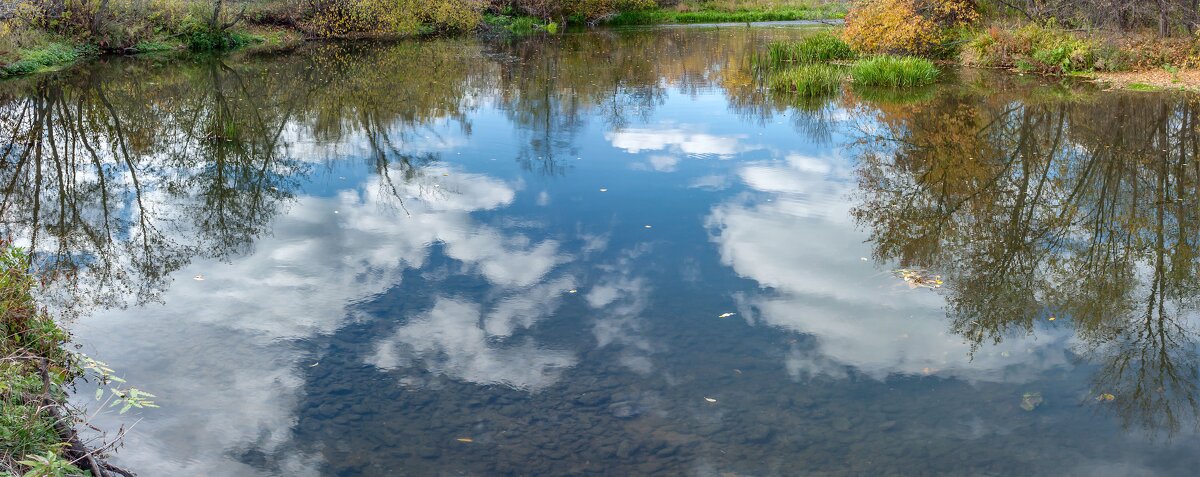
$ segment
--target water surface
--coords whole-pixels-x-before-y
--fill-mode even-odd
[[[1199,103],[1191,96],[1122,93],[964,70],[933,88],[904,93],[850,88],[837,97],[806,100],[764,93],[750,57],[769,41],[809,34],[811,29],[734,27],[605,31],[511,40],[446,39],[381,44],[317,43],[291,51],[186,60],[112,59],[66,72],[0,84],[3,228],[57,272],[42,297],[65,317],[80,347],[157,397],[162,408],[95,418],[100,427],[132,426],[115,461],[146,476],[605,475],[1192,475],[1197,467],[1197,299],[1200,295]],[[942,280],[912,287],[898,269]],[[91,384],[81,382],[78,404],[94,407]]]

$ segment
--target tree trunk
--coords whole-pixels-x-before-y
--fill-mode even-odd
[[[1166,0],[1157,0],[1159,13],[1158,17],[1159,33],[1160,38],[1164,38],[1168,36],[1168,11],[1166,3]]]
[[[223,0],[215,0],[214,5],[212,16],[210,20],[210,29],[215,30],[219,28],[220,24],[219,22],[220,14],[223,4]]]
[[[102,0],[99,6],[94,12],[90,27],[91,34],[95,37],[98,33],[103,19],[103,15],[107,8],[111,0]]]

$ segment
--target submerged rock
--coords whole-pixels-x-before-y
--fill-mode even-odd
[[[1020,406],[1024,411],[1032,411],[1043,403],[1043,398],[1040,392],[1026,392],[1023,396]]]

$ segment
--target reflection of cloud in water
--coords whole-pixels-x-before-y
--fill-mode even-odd
[[[714,155],[722,157],[731,157],[736,154],[758,148],[741,144],[741,140],[745,139],[745,135],[735,135],[721,136],[703,133],[690,132],[685,129],[643,129],[632,128],[606,133],[605,138],[615,147],[634,154],[644,151],[664,151],[699,156]]]
[[[646,307],[650,289],[643,278],[631,276],[632,263],[636,256],[649,251],[643,246],[631,251],[626,251],[615,266],[599,267],[607,272],[585,297],[588,306],[598,312],[592,330],[599,347],[613,346],[619,349],[618,361],[626,367],[639,373],[646,374],[652,371],[653,366],[649,355],[656,350],[643,333],[644,321],[642,314]]]
[[[677,157],[664,155],[655,155],[649,157],[646,163],[639,162],[631,163],[630,167],[635,170],[651,170],[659,172],[675,172],[680,161]]]
[[[315,475],[318,465],[286,450],[296,406],[302,397],[303,372],[312,357],[290,344],[339,329],[351,315],[346,306],[368,299],[399,284],[403,269],[421,267],[428,259],[432,243],[443,243],[445,253],[496,284],[524,292],[524,296],[501,302],[484,320],[489,330],[498,335],[529,324],[527,315],[554,307],[548,297],[573,284],[568,278],[537,286],[543,275],[565,259],[553,241],[536,243],[526,237],[473,223],[469,213],[506,205],[514,199],[512,186],[486,176],[430,170],[437,183],[424,179],[391,190],[374,177],[359,191],[345,191],[333,197],[300,197],[288,213],[275,219],[272,235],[258,240],[254,252],[227,264],[212,260],[197,261],[176,276],[205,275],[206,281],[179,280],[163,296],[164,305],[144,308],[141,313],[103,312],[79,323],[74,331],[79,341],[96,347],[90,353],[108,361],[139,386],[156,393],[167,412],[149,412],[130,434],[119,460],[148,475],[258,475],[241,461],[264,455],[274,468],[268,474]],[[537,381],[537,365],[566,367],[573,359],[562,353],[526,359],[528,343],[487,355],[466,341],[442,335],[442,341],[422,344],[468,353],[458,357],[446,356],[437,366],[495,375],[509,368],[509,381]],[[440,311],[409,332],[443,333],[461,317]],[[396,209],[397,197],[403,198],[410,217]],[[486,358],[505,368],[486,368]],[[117,428],[102,417],[100,427]],[[454,310],[451,301],[438,310]],[[171,442],[185,435],[188,442]]]
[[[1010,373],[1029,373],[1066,363],[1060,344],[1070,336],[1067,332],[1041,334],[1041,340],[1015,338],[970,355],[970,347],[962,338],[949,333],[941,297],[931,290],[909,290],[897,280],[859,259],[870,254],[864,235],[855,229],[849,215],[851,186],[846,167],[838,160],[792,155],[784,161],[752,164],[741,169],[740,178],[751,188],[768,194],[770,202],[729,202],[715,207],[707,220],[724,262],[739,274],[771,289],[742,299],[742,306],[764,323],[814,336],[816,349],[790,351],[786,368],[796,376],[819,374],[842,376],[847,365],[879,379],[893,373],[932,373],[984,380],[1026,379]]]
[[[517,345],[500,345],[491,341],[497,336],[486,331],[480,324],[481,312],[479,305],[442,297],[438,299],[432,309],[425,315],[411,320],[392,335],[378,344],[376,354],[368,361],[383,370],[411,366],[418,359],[429,371],[480,384],[504,384],[518,389],[537,390],[555,382],[562,370],[575,364],[576,359],[571,352],[541,349],[530,340],[519,340]]]
[[[694,188],[717,191],[726,189],[731,185],[731,181],[729,177],[722,175],[707,175],[696,178],[688,184],[688,188]]]

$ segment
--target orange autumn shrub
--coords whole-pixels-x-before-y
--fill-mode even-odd
[[[848,12],[845,21],[844,40],[858,53],[879,53],[929,55],[935,52],[949,40],[948,29],[969,25],[979,19],[979,14],[972,0],[867,0],[859,3]]]

